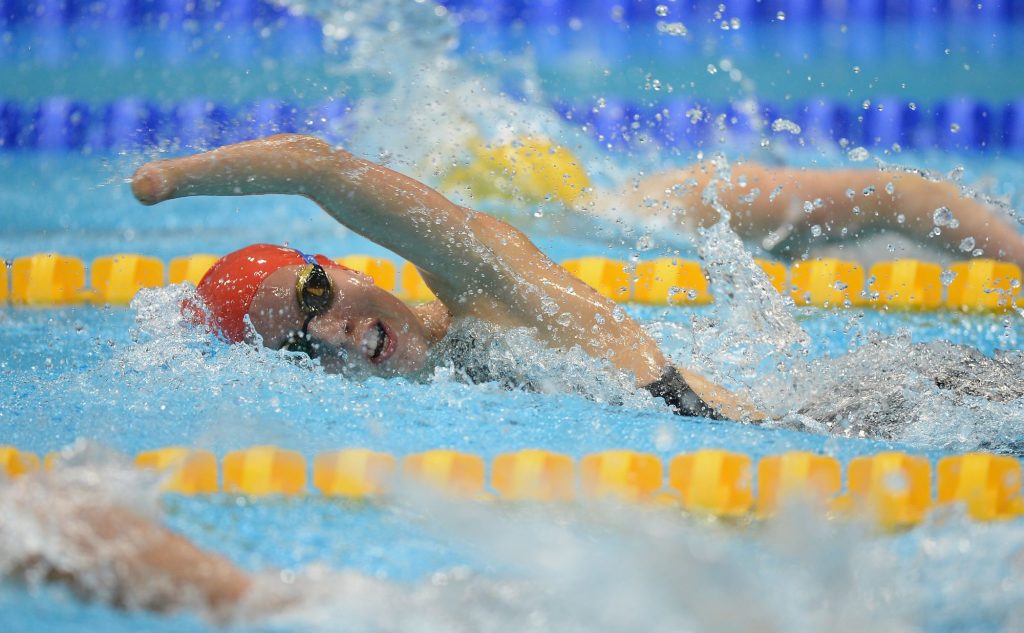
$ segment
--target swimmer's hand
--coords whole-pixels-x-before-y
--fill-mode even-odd
[[[733,393],[692,371],[680,368],[678,370],[690,387],[702,400],[729,420],[745,422],[762,422],[770,419],[769,415],[758,409],[741,395]]]
[[[162,165],[158,162],[145,164],[136,171],[131,180],[132,193],[138,201],[147,206],[159,203],[167,198],[171,188]]]
[[[199,609],[216,622],[226,623],[236,619],[238,609],[253,580],[228,560],[200,549],[187,540],[139,513],[92,496],[48,473],[25,476],[0,486],[0,544],[4,567],[14,579],[62,583],[81,596],[123,608],[164,612],[185,609]]]

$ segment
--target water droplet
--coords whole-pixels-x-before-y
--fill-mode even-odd
[[[822,234],[822,229],[820,225],[815,224],[811,226],[811,232],[812,236],[816,237],[820,237]]]
[[[905,223],[906,218],[904,214],[903,213],[899,213],[896,217],[897,223],[901,225]]]
[[[940,280],[943,285],[948,286],[953,282],[957,275],[958,274],[951,270],[944,270],[940,276]]]
[[[960,125],[957,123],[952,123],[950,126],[950,131],[953,133],[958,133],[960,130]]]
[[[959,249],[964,252],[969,252],[973,250],[975,246],[976,242],[974,238],[970,236],[968,236],[961,241],[959,245]]]
[[[847,188],[845,193],[848,198],[852,200],[855,197],[856,193],[854,189],[852,188]]]
[[[952,213],[948,207],[943,206],[935,209],[932,216],[935,226],[940,227],[949,225],[954,218]]]
[[[718,71],[717,67],[713,64],[708,64],[707,68],[707,72],[712,75],[716,74]]]
[[[869,158],[869,153],[867,149],[861,146],[859,146],[848,150],[847,155],[850,160],[857,162],[863,161]]]
[[[779,21],[785,21],[786,17],[784,11],[779,10],[776,14],[776,19]]]
[[[681,22],[658,22],[657,27],[658,32],[671,36],[680,37],[685,37],[688,33],[686,26]]]
[[[833,285],[835,289],[840,291],[844,290],[848,288],[848,284],[845,283],[841,281],[837,280]]]
[[[797,135],[801,133],[801,127],[792,121],[780,118],[772,122],[771,129],[776,132],[786,131],[792,134]]]
[[[653,241],[650,235],[644,235],[637,239],[636,245],[636,249],[641,252],[646,251],[651,249],[653,245]]]
[[[885,186],[885,190],[889,195],[893,195],[895,191],[895,187],[893,182],[888,182]]]
[[[655,13],[660,17],[664,17],[668,15],[668,7],[663,4],[658,4],[655,9]]]

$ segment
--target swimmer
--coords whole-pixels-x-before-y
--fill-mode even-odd
[[[203,550],[181,536],[164,527],[146,513],[126,506],[95,490],[97,479],[94,473],[61,467],[56,472],[40,472],[0,482],[0,571],[0,579],[35,584],[43,582],[66,585],[82,598],[103,602],[119,608],[163,612],[198,609],[215,622],[224,623],[236,620],[244,598],[253,588],[254,578],[225,558]],[[245,609],[267,612],[285,607],[284,599],[266,600],[265,596]]]
[[[577,348],[633,376],[637,386],[662,399],[678,414],[738,420],[761,420],[767,417],[739,394],[733,394],[696,373],[672,365],[649,334],[618,307],[540,252],[522,232],[491,216],[455,204],[425,184],[306,135],[280,135],[223,147],[206,153],[145,164],[132,176],[132,191],[138,200],[148,205],[186,196],[226,196],[289,193],[310,198],[340,223],[412,262],[440,301],[411,308],[377,285],[366,275],[289,248],[255,244],[225,256],[210,269],[197,288],[213,330],[231,342],[260,340],[267,347],[303,352],[318,359],[326,371],[392,376],[413,374],[425,365],[428,350],[444,341],[454,321],[473,318],[505,328],[532,328],[540,342],[558,351]],[[256,337],[246,332],[247,318]]]
[[[720,203],[731,213],[730,226],[743,240],[783,259],[800,259],[812,242],[848,242],[883,232],[891,232],[962,258],[971,257],[975,249],[990,258],[1013,262],[1024,268],[1024,237],[1009,217],[977,199],[964,195],[954,183],[929,180],[918,174],[903,171],[806,169],[767,167],[749,162],[730,166],[730,184],[721,183],[716,188]],[[621,207],[644,215],[669,214],[676,208],[687,228],[707,227],[719,221],[719,213],[703,199],[703,193],[717,171],[714,165],[706,161],[683,169],[654,175],[638,182],[636,187],[621,195]]]
[[[796,260],[805,256],[810,248],[836,242],[843,243],[886,232],[899,234],[911,241],[962,258],[975,256],[976,249],[987,257],[1013,262],[1024,268],[1024,238],[1008,214],[983,201],[961,192],[955,183],[931,180],[909,170],[838,170],[768,167],[753,163],[731,163],[728,176],[714,183],[719,202],[730,212],[730,227],[751,246],[783,259]],[[691,233],[719,222],[720,214],[703,196],[718,171],[714,160],[708,160],[680,169],[668,170],[635,180],[626,190],[596,190],[576,156],[564,148],[540,138],[526,138],[513,143],[486,147],[477,141],[470,146],[472,161],[443,174],[441,190],[476,198],[513,199],[528,204],[539,204],[553,199],[574,210],[618,220],[632,218],[657,230],[675,227]]]

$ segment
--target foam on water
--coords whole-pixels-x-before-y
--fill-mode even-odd
[[[440,569],[418,581],[400,582],[319,566],[261,572],[255,587],[231,619],[237,625],[299,630],[394,631],[613,631],[766,630],[770,631],[953,630],[964,623],[1012,631],[1024,619],[1024,584],[1021,573],[1024,533],[1014,524],[973,524],[956,509],[940,512],[929,522],[906,534],[877,533],[862,523],[824,522],[806,508],[790,505],[774,520],[754,528],[688,518],[671,511],[599,504],[552,507],[467,503],[444,499],[412,487],[399,489],[388,510],[473,556],[475,572],[464,566]],[[1,560],[41,571],[51,565],[77,574],[79,590],[93,597],[119,596],[127,604],[141,604],[161,588],[141,583],[124,587],[106,571],[104,549],[132,547],[95,533],[92,520],[76,518],[78,509],[124,505],[153,521],[154,481],[126,466],[121,459],[89,447],[47,476],[0,484],[0,506],[6,519],[0,526]],[[29,574],[26,581],[37,590],[45,576]],[[293,514],[302,510],[293,505],[280,510]],[[212,621],[223,621],[220,613],[207,615]]]
[[[385,0],[377,2],[310,0],[290,0],[284,3],[291,9],[314,15],[322,22],[328,47],[345,46],[344,54],[335,56],[331,69],[341,82],[354,82],[361,93],[353,106],[348,146],[354,152],[435,183],[443,173],[470,158],[469,151],[474,142],[507,143],[522,137],[537,136],[581,143],[591,150],[592,165],[595,169],[601,162],[591,143],[581,138],[580,132],[565,124],[550,107],[539,102],[531,64],[524,60],[502,58],[503,69],[515,65],[524,75],[519,87],[526,91],[524,99],[512,99],[491,76],[472,71],[464,61],[452,54],[458,43],[458,22],[442,6],[428,1]]]

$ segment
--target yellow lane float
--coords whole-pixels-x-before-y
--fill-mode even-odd
[[[83,261],[77,258],[53,253],[44,253],[16,259],[13,263],[11,274],[11,302],[16,305],[32,306],[70,305],[83,303],[88,297],[83,292],[85,285],[85,266]]]
[[[562,262],[562,266],[571,274],[593,288],[600,294],[615,301],[622,302],[628,301],[630,294],[630,278],[626,270],[627,266],[626,262],[600,257],[583,257]]]
[[[841,486],[841,468],[839,462],[834,458],[806,452],[794,451],[783,454],[762,458],[758,464],[757,477],[758,485],[757,512],[759,516],[766,517],[775,513],[781,504],[789,502],[810,503],[822,508],[826,507],[826,502],[839,493]]]
[[[754,259],[755,263],[764,271],[767,276],[772,287],[780,294],[785,294],[787,285],[787,270],[784,264],[778,262],[759,259]]]
[[[356,498],[372,497],[384,494],[395,476],[397,460],[392,455],[361,448],[352,448],[334,452],[322,453],[316,456],[314,463],[313,486],[323,495]]]
[[[953,277],[948,286],[946,303],[947,307],[963,311],[1002,310],[1012,308],[1013,298],[1020,293],[1021,277],[1021,270],[1016,264],[986,259],[976,259],[971,261],[954,263],[949,266],[949,272]]]
[[[941,267],[937,264],[911,260],[896,260],[876,263],[869,271],[869,291],[872,303],[893,308],[923,310],[934,310],[942,305]]]
[[[119,254],[98,258],[92,262],[90,273],[92,287],[96,294],[95,301],[113,305],[128,305],[140,289],[164,286],[164,264],[160,259],[133,254]]]
[[[485,467],[483,459],[478,456],[445,449],[439,449],[406,456],[402,462],[403,476],[413,481],[420,482],[444,492],[463,497],[479,497],[484,493],[485,475]]]
[[[569,501],[575,498],[575,468],[572,458],[565,455],[537,449],[526,449],[513,453],[501,454],[495,457],[492,466],[492,484],[503,500],[513,501]]]
[[[401,285],[399,296],[404,300],[409,302],[418,303],[434,301],[436,297],[432,291],[424,281],[420,272],[411,262],[405,262],[402,267],[401,272]]]
[[[141,453],[136,456],[135,462],[138,467],[165,471],[166,477],[163,483],[163,490],[186,495],[209,494],[218,492],[217,471],[217,460],[211,452],[180,447],[166,447]]]
[[[180,257],[171,260],[168,267],[169,284],[188,282],[196,287],[206,273],[219,258],[215,255],[203,254],[196,254],[188,256]]]
[[[845,510],[852,509],[869,515],[885,528],[909,527],[920,522],[931,505],[931,468],[929,462],[924,458],[893,452],[884,452],[877,455],[853,458],[848,465],[848,500],[841,501],[839,508]]]
[[[796,304],[802,306],[833,307],[856,306],[864,303],[863,294],[865,285],[864,273],[859,264],[828,258],[822,258],[794,263],[790,270],[790,296]]]
[[[716,449],[704,449],[693,453],[676,456],[669,463],[669,485],[680,493],[683,507],[691,512],[721,516],[736,516],[746,514],[750,509],[753,499],[751,461],[749,456]]]
[[[654,455],[628,450],[610,450],[584,456],[580,463],[580,477],[581,491],[585,497],[600,499],[612,499],[631,502],[650,501],[662,486],[663,471],[661,461]]]
[[[0,472],[9,477],[16,477],[39,470],[40,462],[38,456],[30,452],[20,451],[13,447],[9,446],[0,446]]]
[[[9,289],[9,268],[6,260],[0,260],[0,271],[2,271],[2,277],[0,277],[0,302],[6,303],[10,294]]]
[[[272,446],[258,446],[229,453],[223,458],[223,487],[225,492],[237,492],[253,495],[295,495],[304,493],[306,488],[306,465],[305,458],[297,452],[280,449]]]
[[[366,274],[371,277],[376,285],[390,292],[395,290],[396,282],[396,266],[391,260],[362,255],[350,255],[345,257],[337,259],[337,263],[352,269]]]
[[[639,262],[636,267],[636,275],[633,302],[655,305],[704,305],[712,302],[712,297],[707,280],[698,262],[666,258]]]
[[[971,453],[963,455],[945,457],[939,460],[937,470],[938,487],[936,501],[941,504],[958,502],[964,504],[969,515],[976,520],[985,521],[1009,519],[1020,513],[1021,470],[1019,462],[1012,457],[979,453]]]

